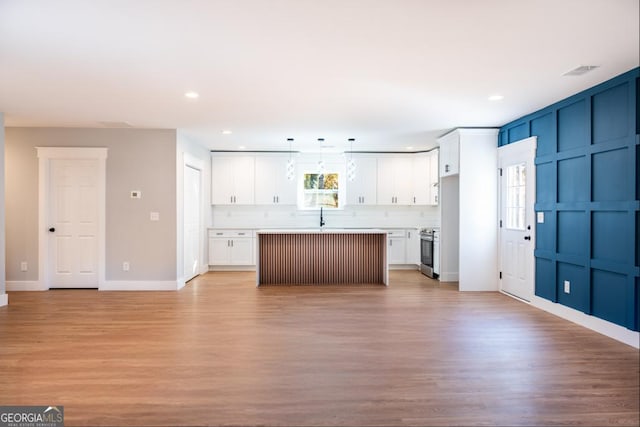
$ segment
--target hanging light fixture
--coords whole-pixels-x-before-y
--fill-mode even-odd
[[[289,158],[286,165],[286,176],[289,181],[293,180],[295,176],[295,165],[294,161],[292,157],[292,144],[294,140],[294,138],[286,138],[289,143]]]
[[[325,170],[325,166],[323,158],[323,152],[322,145],[324,141],[324,138],[318,138],[318,142],[320,143],[320,159],[318,162],[317,166],[317,170],[319,174],[324,174]]]
[[[353,181],[355,179],[356,175],[356,164],[353,158],[353,143],[355,140],[355,138],[349,138],[348,140],[350,143],[350,157],[347,163],[347,177],[349,181]]]

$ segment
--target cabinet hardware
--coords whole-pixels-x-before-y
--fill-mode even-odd
[[[414,195],[413,200],[414,205],[416,202],[416,198]]]
[[[279,196],[276,196],[276,203],[279,203]]]

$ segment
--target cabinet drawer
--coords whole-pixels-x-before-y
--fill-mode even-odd
[[[252,230],[244,229],[240,230],[224,229],[209,229],[209,238],[250,238],[254,237],[255,232]]]
[[[404,230],[387,230],[388,237],[391,238],[405,238],[406,236],[406,231]]]

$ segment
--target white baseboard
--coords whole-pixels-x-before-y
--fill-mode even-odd
[[[419,266],[414,264],[389,264],[389,270],[419,270]]]
[[[8,305],[8,296],[5,292],[4,294],[0,294],[0,307]]]
[[[640,348],[640,333],[596,317],[557,303],[552,302],[543,298],[536,296],[532,296],[531,305],[538,308],[604,335],[626,344],[635,348]]]
[[[44,291],[48,290],[48,287],[45,287],[41,282],[37,281],[6,281],[6,291]]]
[[[459,280],[459,274],[456,272],[443,272],[439,274],[439,280],[442,282],[458,282]]]
[[[255,265],[251,265],[225,266],[211,266],[210,264],[208,271],[256,271],[256,267]]]
[[[99,286],[99,291],[175,291],[180,289],[178,281],[106,281]]]

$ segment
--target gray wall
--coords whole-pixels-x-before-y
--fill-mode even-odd
[[[35,147],[108,147],[106,187],[106,281],[176,280],[176,130],[48,128],[6,128],[6,240],[7,253],[6,278],[10,281],[38,281],[38,161]],[[151,222],[148,216],[151,211],[160,212],[160,222]],[[130,190],[141,190],[142,199],[130,199]],[[28,261],[28,272],[20,272],[21,261]],[[121,271],[124,260],[130,262],[130,272]]]
[[[4,294],[6,289],[5,282],[5,199],[4,195],[5,191],[5,152],[4,148],[5,144],[4,119],[4,114],[0,111],[0,295]]]

